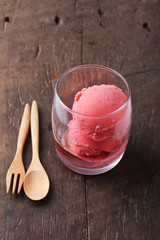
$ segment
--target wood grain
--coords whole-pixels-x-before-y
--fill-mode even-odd
[[[159,110],[160,100],[160,83],[159,79],[160,69],[160,5],[158,0],[141,1],[137,0],[133,1],[120,0],[115,1],[81,0],[69,1],[45,0],[26,1],[18,0],[14,1],[2,0],[0,4],[0,118],[1,125],[0,130],[1,139],[0,150],[0,217],[0,239],[7,240],[25,239],[88,240],[155,240],[160,239],[159,225],[160,221],[160,190],[160,166],[159,155],[160,137],[159,132],[160,114]],[[72,172],[62,165],[57,156],[55,151],[51,126],[51,108],[55,83],[60,75],[68,69],[77,65],[95,63],[105,65],[115,69],[125,76],[132,90],[133,118],[130,140],[124,158],[115,169],[103,175],[86,177]],[[29,200],[22,191],[20,195],[5,195],[5,175],[15,153],[18,130],[25,103],[29,101],[30,105],[34,99],[38,102],[40,121],[40,158],[49,176],[51,184],[51,189],[46,199],[36,203]],[[26,171],[31,161],[31,138],[29,134],[23,155]]]

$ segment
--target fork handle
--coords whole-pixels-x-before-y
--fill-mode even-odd
[[[39,121],[38,108],[37,103],[35,100],[32,102],[31,113],[31,129],[32,145],[32,151],[33,157],[39,156]]]
[[[28,135],[30,124],[30,107],[28,103],[25,106],[22,118],[20,127],[18,136],[17,147],[17,152],[18,152],[22,153],[25,142]]]

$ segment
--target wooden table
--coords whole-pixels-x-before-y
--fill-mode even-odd
[[[72,240],[156,240],[160,239],[160,124],[160,0],[137,0],[133,1],[121,0],[115,1],[59,0],[30,0],[26,1],[18,0],[0,0],[0,134],[1,138],[0,151],[0,240],[20,240],[18,239],[35,240],[39,239]],[[125,154],[122,161],[110,172],[97,176],[85,176],[74,173],[65,167],[58,158],[55,151],[51,126],[51,108],[55,83],[60,75],[68,69],[77,65],[95,63],[108,66],[118,71],[127,79],[132,91],[133,119],[130,140]],[[34,99],[38,102],[40,114],[40,158],[50,178],[51,186],[48,196],[40,202],[33,202],[26,197],[23,191],[18,195],[6,194],[5,176],[15,154],[17,137],[22,113],[26,102],[32,103]],[[24,149],[24,163],[26,170],[30,164],[32,152],[30,134]]]

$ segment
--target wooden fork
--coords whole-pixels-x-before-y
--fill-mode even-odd
[[[16,185],[18,185],[18,195],[20,191],[23,183],[24,182],[25,174],[24,163],[23,165],[22,155],[24,144],[26,140],[29,131],[30,123],[30,108],[29,104],[26,104],[21,122],[19,133],[18,135],[17,148],[16,152],[15,157],[7,172],[6,179],[6,192],[8,193],[10,189],[12,180],[13,179],[12,195],[13,194],[14,194],[16,189]],[[19,177],[19,182],[18,180]]]

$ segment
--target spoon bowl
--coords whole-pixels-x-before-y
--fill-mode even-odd
[[[29,172],[26,177],[25,180],[24,185],[25,193],[30,199],[35,200],[39,200],[44,198],[47,194],[49,190],[49,180],[47,174],[43,171],[36,171],[32,170],[34,171]]]

